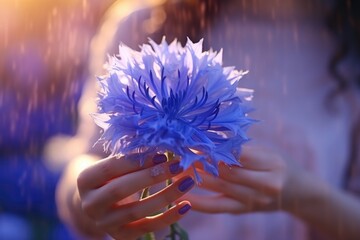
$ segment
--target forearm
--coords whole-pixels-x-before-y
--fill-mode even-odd
[[[303,194],[294,200],[288,210],[293,214],[303,220],[310,225],[317,228],[335,239],[342,239],[347,240],[356,239],[360,239],[360,202],[356,198],[345,192],[331,187],[320,180],[316,180],[312,177],[303,175],[301,179],[301,184],[297,185],[296,190]]]

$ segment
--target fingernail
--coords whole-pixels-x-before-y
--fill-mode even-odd
[[[162,154],[156,154],[155,157],[154,155],[152,160],[154,164],[160,164],[166,162],[167,160],[166,156]]]
[[[185,192],[186,191],[194,185],[194,181],[191,177],[187,177],[189,178],[184,179],[180,184],[178,187],[178,188],[181,192]]]
[[[184,214],[191,209],[191,205],[187,204],[185,205],[178,210],[178,213],[182,215]]]
[[[182,167],[180,166],[180,162],[174,162],[176,163],[172,163],[169,167],[169,169],[172,174],[176,174],[181,172],[182,171]]]

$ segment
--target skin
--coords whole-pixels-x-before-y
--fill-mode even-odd
[[[244,167],[228,167],[224,165],[220,166],[220,176],[216,178],[200,170],[203,181],[201,187],[217,193],[217,195],[209,197],[199,196],[192,194],[188,194],[184,197],[191,202],[193,209],[199,211],[207,213],[224,213],[239,214],[252,212],[284,210],[303,220],[310,225],[315,227],[326,234],[333,239],[360,239],[360,231],[359,227],[360,217],[360,203],[356,198],[348,193],[333,188],[315,176],[296,165],[292,162],[270,150],[261,148],[244,148],[240,161]]]
[[[245,147],[241,159],[242,167],[230,167],[223,165],[219,166],[220,173],[218,178],[206,173],[198,166],[198,170],[203,180],[200,187],[218,194],[210,196],[196,195],[190,192],[185,195],[176,188],[182,180],[192,175],[192,169],[174,175],[168,171],[169,163],[159,164],[165,172],[155,177],[151,176],[151,172],[155,165],[148,159],[142,167],[136,162],[124,157],[120,159],[109,158],[94,162],[95,159],[87,160],[83,157],[76,161],[82,162],[82,169],[73,180],[77,180],[77,187],[70,194],[72,201],[66,203],[64,209],[73,209],[71,218],[73,225],[85,235],[100,238],[105,232],[116,239],[135,239],[147,232],[159,230],[179,220],[182,216],[178,211],[181,207],[190,202],[193,210],[208,213],[221,213],[240,214],[252,212],[284,210],[290,213],[322,231],[335,239],[360,239],[360,231],[358,227],[360,220],[360,206],[359,201],[349,194],[332,188],[324,182],[287,159],[268,149]],[[133,194],[144,188],[169,179],[174,178],[174,184],[143,201],[138,201]],[[173,208],[162,214],[152,218],[145,217],[173,202],[177,202]],[[58,196],[64,196],[59,189]]]
[[[192,174],[190,170],[174,176],[167,171],[162,175],[155,178],[149,176],[154,165],[149,158],[143,166],[132,163],[125,157],[121,159],[108,158],[100,160],[95,156],[83,155],[72,162],[59,185],[58,192],[58,200],[59,212],[62,216],[63,220],[72,226],[88,239],[92,236],[96,239],[102,238],[106,233],[117,239],[135,239],[146,232],[155,231],[179,220],[183,215],[179,214],[178,209],[190,202],[193,210],[213,214],[220,213],[239,214],[255,212],[276,211],[285,211],[301,219],[309,225],[317,228],[335,239],[360,239],[360,202],[348,193],[331,187],[327,183],[298,166],[291,160],[291,156],[283,156],[275,151],[262,148],[245,148],[240,160],[242,167],[231,167],[219,165],[220,175],[216,178],[202,171],[201,166],[197,166],[203,180],[200,187],[216,193],[210,197],[199,196],[191,193],[186,194],[179,192],[177,187],[181,180]],[[163,181],[169,178],[176,179],[173,185],[144,201],[138,201],[138,196],[133,194],[144,188]],[[176,205],[170,210],[156,217],[150,218],[146,217],[172,202]],[[168,164],[164,163],[163,167],[167,170]]]
[[[178,189],[182,181],[192,177],[185,175],[181,176],[169,186],[164,188],[160,191],[140,201],[138,193],[143,189],[165,181],[179,174],[182,170],[175,174],[171,173],[169,169],[171,163],[167,162],[156,164],[150,159],[146,159],[145,163],[141,166],[139,160],[141,158],[135,155],[119,158],[112,157],[96,161],[96,158],[84,155],[74,161],[74,165],[69,167],[59,187],[57,194],[59,209],[63,219],[78,230],[79,234],[88,238],[101,239],[107,234],[116,239],[125,239],[129,240],[138,238],[148,232],[151,232],[165,228],[171,224],[176,222],[185,215],[178,211],[186,205],[191,205],[187,200],[179,201],[164,213],[153,216],[152,215],[177,200],[189,190],[193,187],[191,186],[183,192]],[[75,180],[77,181],[76,187],[69,191],[66,185],[70,182]],[[77,169],[74,173],[72,169]]]

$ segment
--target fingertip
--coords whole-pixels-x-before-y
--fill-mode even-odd
[[[180,181],[180,182],[178,186],[178,190],[183,193],[186,192],[192,188],[195,184],[195,183],[192,177],[188,176],[184,178]]]
[[[189,211],[192,207],[190,202],[188,201],[184,201],[180,203],[179,203],[178,207],[179,205],[178,213],[181,215],[183,215]]]
[[[166,155],[162,154],[157,154],[153,156],[152,161],[155,165],[163,163],[167,161],[167,159]]]

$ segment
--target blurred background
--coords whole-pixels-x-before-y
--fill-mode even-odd
[[[0,0],[0,184],[0,239],[6,240],[39,239],[72,239],[64,227],[60,224],[57,216],[54,196],[56,184],[62,169],[62,163],[52,164],[44,160],[44,148],[47,141],[53,136],[61,134],[70,136],[75,134],[78,121],[77,104],[81,94],[83,84],[88,75],[87,67],[90,41],[96,30],[102,16],[106,10],[113,1],[66,0],[62,1],[36,0]],[[63,151],[59,148],[56,154],[61,155]]]
[[[218,0],[171,0],[167,1],[155,0],[117,0],[64,0],[60,1],[42,0],[0,0],[0,239],[9,240],[48,239],[75,239],[60,222],[56,211],[55,198],[56,184],[68,157],[69,148],[81,152],[81,142],[73,142],[72,136],[87,129],[77,129],[82,114],[88,115],[92,110],[82,113],[77,110],[80,98],[84,93],[94,97],[96,92],[85,93],[86,80],[94,78],[104,61],[107,52],[112,54],[117,52],[118,38],[134,49],[141,43],[147,42],[148,35],[158,42],[165,33],[169,42],[176,37],[184,43],[188,35],[194,42],[207,35],[203,45],[206,50],[211,46],[218,50],[223,47],[222,43],[236,36],[232,41],[241,39],[241,32],[229,27],[219,34],[211,31],[216,21],[213,16],[220,12]],[[335,6],[333,1],[324,1],[321,9],[310,1],[302,5],[301,1],[275,1],[276,5],[270,5],[265,1],[236,1],[242,6],[237,19],[243,23],[247,23],[248,19],[274,23],[274,32],[269,31],[264,35],[251,26],[245,31],[261,43],[268,43],[269,50],[277,37],[284,40],[284,46],[294,50],[299,42],[297,21],[286,22],[286,26],[292,29],[285,36],[280,30],[285,20],[294,13],[285,10],[295,2],[302,6],[307,15],[316,18],[318,13],[323,15]],[[263,65],[267,64],[262,52],[257,49],[240,49],[234,43],[232,48],[225,48],[223,53],[231,59],[237,59],[239,54],[244,57],[240,60],[241,68],[249,69],[255,65],[248,53],[256,54]],[[119,22],[133,11],[141,8],[145,8],[127,21],[126,28],[117,29]],[[287,94],[287,83],[281,75],[278,83],[283,95]],[[334,69],[333,74],[339,81],[339,89],[346,88],[347,82],[343,82],[338,72]],[[49,146],[49,141],[65,141],[66,148],[56,148],[57,144]],[[344,53],[340,43],[339,56],[330,63],[335,66]],[[234,20],[225,15],[221,17],[222,25]],[[254,70],[262,79],[267,73]],[[324,44],[330,44],[329,38],[324,37]],[[339,26],[335,24],[331,27],[335,30]],[[235,64],[231,60],[224,65]],[[256,42],[246,43],[250,46]],[[233,17],[238,13],[231,12]],[[274,110],[269,105],[269,111]],[[233,1],[223,0],[228,3]]]

